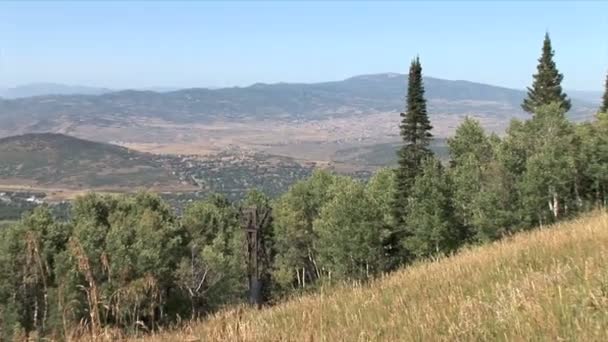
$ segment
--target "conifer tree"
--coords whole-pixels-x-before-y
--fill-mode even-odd
[[[393,213],[397,227],[401,226],[404,222],[406,214],[407,200],[410,190],[414,183],[415,177],[421,173],[421,165],[423,160],[432,154],[429,148],[429,143],[432,137],[430,131],[432,128],[427,114],[426,101],[424,97],[424,89],[422,77],[422,69],[418,56],[412,62],[410,67],[408,79],[407,99],[406,112],[400,114],[402,120],[400,126],[400,134],[402,138],[403,144],[398,153],[398,168],[396,171],[396,188],[393,206]]]
[[[563,75],[559,72],[553,59],[554,51],[551,45],[551,41],[548,33],[546,32],[543,44],[542,54],[538,61],[537,73],[533,75],[534,80],[532,87],[528,87],[528,93],[522,104],[522,109],[529,113],[534,113],[538,106],[547,105],[553,102],[559,102],[561,108],[567,111],[571,108],[571,103],[567,96],[562,90],[561,83],[563,79]]]
[[[607,113],[608,113],[608,75],[607,73],[605,84],[605,89],[602,102],[602,106],[600,108],[600,112]]]

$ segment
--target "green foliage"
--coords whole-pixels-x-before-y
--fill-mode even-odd
[[[56,284],[56,278],[52,272],[57,262],[57,254],[65,248],[70,230],[56,223],[47,207],[38,207],[28,216],[2,233],[0,244],[0,296],[1,309],[0,316],[2,339],[10,340],[13,336],[21,333],[21,329],[28,331],[34,331],[40,335],[51,333],[52,329],[49,324],[57,315],[58,308],[55,304],[56,297],[52,289]]]
[[[278,284],[283,288],[302,287],[312,283],[322,275],[318,265],[316,243],[318,236],[313,227],[313,223],[318,217],[322,207],[331,200],[333,194],[329,191],[335,183],[339,181],[340,177],[321,171],[315,171],[311,177],[292,186],[289,191],[279,198],[275,204],[273,215],[274,219],[274,225],[275,247],[277,255],[275,261],[274,276]]]
[[[524,220],[541,223],[554,220],[568,213],[568,210],[580,205],[580,199],[573,197],[577,178],[576,161],[578,149],[578,145],[575,138],[573,125],[566,120],[564,110],[560,103],[554,103],[536,108],[535,116],[529,123],[532,136],[527,158],[525,162],[525,170],[518,185],[519,191],[522,195],[522,208]],[[545,210],[538,210],[545,207]]]
[[[500,141],[494,141],[498,137],[487,137],[478,121],[467,118],[458,128],[454,137],[448,140],[451,158],[449,174],[452,182],[452,200],[455,218],[464,230],[464,238],[479,241],[486,241],[496,239],[505,233],[505,227],[509,227],[511,223],[509,214],[512,210],[509,199],[510,193],[504,167],[496,159],[496,148]]]
[[[608,203],[608,113],[598,113],[596,121],[591,123],[584,123],[576,127],[576,135],[577,140],[580,144],[579,154],[577,160],[578,167],[580,174],[581,194],[588,203],[604,206]]]
[[[187,293],[190,301],[190,313],[194,317],[225,304],[241,301],[245,292],[245,256],[243,252],[244,237],[238,221],[238,212],[223,196],[213,195],[204,201],[191,204],[185,211],[182,218],[182,224],[189,237],[186,254],[182,259],[176,272],[177,283],[182,290]]]
[[[396,175],[393,169],[379,169],[367,183],[365,191],[371,205],[379,210],[382,216],[381,220],[383,236],[382,241],[385,257],[384,264],[386,270],[392,270],[401,265],[404,253],[401,244],[401,235],[399,229],[395,223],[392,209],[396,188]]]
[[[533,75],[534,81],[532,87],[528,87],[528,95],[521,106],[527,113],[535,113],[538,107],[543,105],[547,105],[553,102],[557,102],[562,109],[566,112],[571,109],[571,102],[563,91],[561,85],[564,76],[559,72],[553,59],[554,54],[548,32],[546,33],[543,43],[542,54],[538,61],[537,73]]]
[[[364,184],[354,180],[336,183],[329,191],[334,194],[333,198],[322,208],[318,218],[314,221],[313,229],[318,235],[317,251],[319,256],[319,265],[323,273],[331,279],[343,280],[350,279],[367,279],[385,269],[386,261],[383,243],[388,235],[387,226],[383,223],[384,218],[383,213],[368,194]]]
[[[471,155],[476,160],[483,163],[487,162],[493,158],[493,152],[490,140],[486,135],[482,127],[478,121],[477,121],[468,117],[457,128],[454,137],[448,139],[448,143],[450,152],[450,160],[452,166],[457,165],[464,159]]]
[[[406,220],[407,234],[404,241],[408,251],[418,257],[424,257],[453,251],[462,242],[462,233],[458,226],[454,224],[450,199],[450,184],[440,162],[434,158],[427,158],[422,165],[422,174],[416,178],[408,203],[407,209],[408,215]]]
[[[168,311],[169,300],[163,298],[169,290],[176,287],[173,273],[184,253],[183,247],[186,242],[185,233],[178,223],[168,206],[157,196],[145,193],[129,197],[116,197],[88,195],[77,200],[74,206],[74,232],[71,238],[69,265],[65,277],[73,277],[77,273],[81,279],[65,290],[75,292],[84,287],[89,293],[98,292],[100,316],[102,324],[116,324],[134,330],[140,321],[145,321],[148,328],[152,328],[160,321],[178,313]],[[89,297],[89,311],[94,310],[93,298]],[[90,317],[92,327],[96,326],[94,318]]]
[[[383,224],[390,227],[394,226],[393,217],[391,214],[391,207],[394,196],[396,184],[396,177],[395,172],[391,169],[385,168],[377,171],[367,183],[365,190],[367,195],[374,206],[378,208],[382,214],[382,220]]]

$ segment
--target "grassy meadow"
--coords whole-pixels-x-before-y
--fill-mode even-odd
[[[419,263],[366,285],[334,287],[313,295],[308,295],[262,310],[239,307],[223,311],[204,321],[191,324],[181,329],[144,337],[146,341],[460,341],[486,340],[511,341],[608,341],[608,214],[597,212],[578,219],[520,234],[489,245],[463,250],[453,257]]]

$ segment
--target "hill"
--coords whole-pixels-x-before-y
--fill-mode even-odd
[[[46,133],[42,134],[27,134],[0,139],[0,182],[4,185],[18,185],[62,187],[78,189],[83,188],[124,187],[147,187],[160,186],[179,187],[180,183],[177,178],[160,165],[153,156],[117,146],[80,139],[60,134]]]
[[[366,285],[326,290],[319,294],[305,296],[261,311],[239,308],[223,312],[205,321],[178,332],[168,333],[145,338],[149,341],[191,340],[196,341],[466,341],[494,340],[517,341],[527,340],[604,341],[608,339],[608,270],[605,266],[608,261],[608,213],[597,213],[587,217],[521,234],[490,245],[468,249],[453,257],[418,264]]]
[[[35,190],[46,194],[55,193],[53,199],[71,198],[83,191],[94,190],[105,190],[115,192],[131,192],[140,188],[151,189],[162,192],[173,193],[172,199],[185,202],[194,198],[202,197],[211,192],[223,194],[232,200],[240,199],[252,188],[257,188],[272,196],[282,194],[295,182],[310,175],[316,164],[299,162],[291,158],[258,153],[250,153],[236,150],[203,157],[160,155],[139,152],[124,147],[85,140],[61,134],[49,133],[33,133],[0,139],[0,191],[23,190]],[[23,202],[13,197],[13,202]]]

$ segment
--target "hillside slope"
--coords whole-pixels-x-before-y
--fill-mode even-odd
[[[179,186],[178,179],[156,161],[152,156],[117,146],[84,140],[60,134],[45,133],[43,134],[28,134],[0,139],[0,181],[3,185],[11,184],[64,186],[70,188],[92,188],[108,186],[117,187],[148,186]]]
[[[607,213],[596,213],[580,219],[518,235],[490,245],[466,250],[453,257],[433,262],[420,263],[365,286],[329,290],[324,293],[302,297],[271,308],[259,311],[248,309],[237,309],[220,313],[206,321],[179,332],[145,338],[151,341],[191,340],[196,341],[503,341],[604,341],[608,340],[608,219]]]

